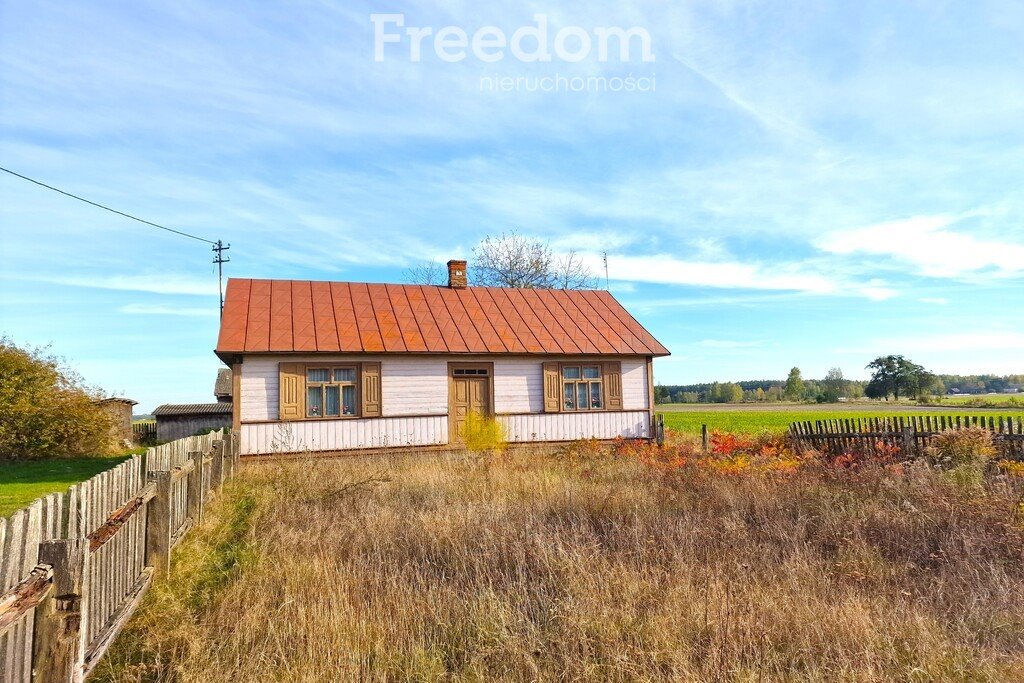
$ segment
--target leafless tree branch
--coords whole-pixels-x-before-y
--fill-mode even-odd
[[[405,274],[405,280],[408,284],[429,285],[445,285],[447,276],[444,266],[432,260],[423,262],[406,269]]]
[[[470,264],[470,273],[474,285],[520,288],[569,289],[595,288],[597,281],[575,251],[562,255],[556,255],[548,244],[513,232],[486,237],[473,249],[473,259]]]

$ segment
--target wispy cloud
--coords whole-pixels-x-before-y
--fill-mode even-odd
[[[699,346],[717,349],[736,349],[756,347],[762,345],[762,341],[719,340],[717,339],[705,339],[697,343]]]
[[[218,296],[218,285],[216,276],[212,275],[206,280],[191,276],[169,273],[160,274],[121,275],[117,276],[98,274],[86,276],[24,275],[4,276],[4,279],[28,282],[39,282],[73,287],[179,295]]]
[[[1019,10],[959,4],[745,3],[548,2],[552,25],[643,26],[653,35],[658,91],[644,94],[480,93],[479,76],[550,74],[550,64],[374,63],[369,1],[246,6],[224,3],[7,3],[0,47],[0,158],[18,170],[152,220],[231,243],[229,275],[391,281],[415,261],[468,256],[480,237],[512,229],[585,253],[601,275],[600,252],[609,251],[612,288],[657,337],[698,357],[658,361],[667,381],[758,374],[781,376],[794,364],[828,370],[838,338],[849,348],[912,340],[920,330],[986,332],[997,324],[1024,329],[1024,317],[1005,302],[1018,299],[1024,249],[1024,65],[1019,48]],[[123,386],[162,401],[184,396],[187,381],[208,395],[204,368],[185,378],[170,361],[208,356],[217,319],[197,312],[217,299],[208,246],[156,232],[9,178],[0,178],[0,282],[5,332],[88,358],[106,353],[116,323],[124,323],[153,357],[168,356],[168,372],[158,380],[106,361],[101,373],[127,377]],[[406,13],[410,24],[516,27],[531,17],[511,4],[395,1],[393,11]],[[987,348],[1012,342],[962,338],[944,343],[985,349],[983,353],[944,351],[950,362],[1017,366],[1019,348]],[[702,347],[692,340],[745,340],[768,339],[761,347]],[[563,75],[597,73],[601,64],[564,65]],[[160,325],[158,317],[183,320],[194,312],[189,325]],[[133,316],[152,316],[153,325],[137,325]]]
[[[922,215],[899,220],[887,221],[863,227],[832,232],[816,241],[817,247],[835,254],[864,254],[887,257],[911,265],[922,275],[932,277],[954,277],[970,275],[985,271],[992,277],[1010,277],[1024,272],[1024,246],[1000,240],[990,239],[951,229],[961,219],[953,216],[941,215]]]
[[[793,262],[762,263],[757,261],[690,261],[666,254],[639,255],[618,253],[609,256],[609,269],[611,277],[617,280],[726,289],[764,290],[822,295],[856,296],[878,301],[894,297],[899,293],[878,278],[861,283],[851,280],[842,274],[825,272],[816,264]],[[581,255],[594,272],[604,272],[600,254],[586,253]]]
[[[1001,350],[1018,350],[1024,347],[1024,333],[1004,331],[980,331],[976,332],[956,332],[883,338],[869,344],[852,347],[842,347],[835,349],[837,353],[851,354],[878,353],[891,353],[960,352],[994,351]]]
[[[214,306],[202,308],[198,307],[181,307],[165,305],[128,304],[118,308],[119,312],[126,314],[133,315],[176,316],[189,317],[210,317],[218,315],[218,308]]]
[[[692,60],[677,53],[673,53],[672,58],[716,89],[726,100],[756,121],[768,131],[806,142],[820,144],[820,139],[814,131],[772,110],[768,106],[755,104],[743,93],[739,87],[719,76],[713,75],[708,69],[698,67]]]

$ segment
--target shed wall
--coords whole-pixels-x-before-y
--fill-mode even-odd
[[[171,416],[156,416],[157,430],[156,437],[158,441],[170,441],[192,436],[204,430],[214,430],[231,427],[231,414],[220,414],[218,415]]]

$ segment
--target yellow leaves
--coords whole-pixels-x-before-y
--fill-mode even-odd
[[[504,432],[501,424],[495,419],[474,411],[466,416],[464,436],[466,448],[473,452],[492,452],[504,450],[506,443]]]

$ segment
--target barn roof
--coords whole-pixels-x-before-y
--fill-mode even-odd
[[[638,355],[664,356],[669,353],[609,292],[600,290],[565,290],[430,286],[287,280],[232,279],[228,282],[217,350],[222,358],[232,353],[311,352]]]
[[[190,415],[207,415],[232,414],[232,403],[218,402],[218,403],[196,404],[163,404],[154,409],[152,413],[153,417],[187,416]]]

